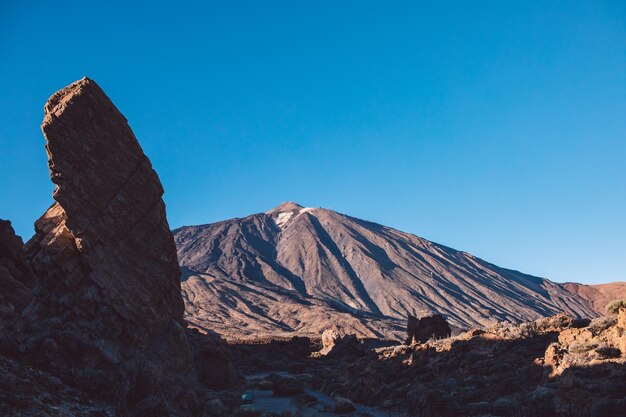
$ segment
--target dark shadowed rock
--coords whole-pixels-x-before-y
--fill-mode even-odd
[[[243,381],[243,376],[235,366],[231,353],[226,342],[217,335],[211,334],[204,334],[195,329],[187,329],[186,333],[191,346],[195,367],[199,382],[207,388],[212,389],[221,390],[234,387],[240,385]]]
[[[22,310],[27,306],[31,299],[31,289],[35,281],[34,275],[23,252],[23,243],[20,237],[16,235],[9,221],[0,220],[0,318],[4,318],[8,320],[15,320]],[[0,329],[2,329],[4,320],[0,319]]]
[[[20,237],[16,235],[9,221],[0,220],[0,354],[15,356],[18,352],[18,336],[21,312],[31,300],[32,296],[31,291],[35,278],[26,258],[23,253],[23,243]]]
[[[417,319],[416,317],[409,315],[407,322],[407,337],[406,344],[419,343],[425,342],[432,338],[437,339],[445,338],[451,336],[451,330],[447,322],[443,316],[439,315],[433,315]]]
[[[161,183],[124,117],[94,81],[84,78],[54,94],[45,105],[45,115],[42,127],[45,136],[51,178],[56,186],[53,195],[55,202],[35,224],[36,234],[27,245],[27,253],[40,279],[34,291],[34,300],[24,312],[29,324],[23,348],[33,364],[53,370],[66,381],[99,394],[124,398],[148,410],[154,402],[165,401],[178,396],[177,405],[191,402],[181,398],[180,393],[194,378],[189,347],[184,333],[183,304],[180,292],[180,275],[174,242],[166,218]]]

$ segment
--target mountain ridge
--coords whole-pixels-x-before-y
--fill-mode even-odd
[[[272,325],[258,326],[258,321],[270,323],[273,318],[279,328],[294,332],[318,331],[324,327],[321,322],[288,324],[272,298],[281,293],[281,300],[308,321],[307,315],[327,317],[328,323],[367,336],[381,334],[396,338],[407,315],[443,314],[457,329],[487,325],[496,321],[525,321],[564,311],[575,316],[592,316],[597,315],[585,299],[548,280],[497,266],[472,255],[399,230],[324,208],[304,207],[294,202],[285,202],[265,212],[198,226],[184,226],[174,230],[180,265],[190,271],[182,286],[187,308],[187,320],[200,326],[207,320],[229,332],[255,333],[255,329],[273,333]],[[239,289],[239,302],[257,308],[236,319],[209,307],[214,299],[233,294],[235,283]],[[345,316],[339,321],[331,319],[336,312],[351,316],[358,321],[347,325]],[[318,313],[306,312],[305,303],[320,309]],[[372,326],[373,318],[389,325]],[[233,306],[235,317],[241,310],[236,302]],[[270,312],[278,315],[278,320],[270,316]]]

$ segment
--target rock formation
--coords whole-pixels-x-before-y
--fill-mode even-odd
[[[498,267],[473,256],[398,230],[338,213],[328,209],[303,207],[295,203],[285,203],[267,212],[207,225],[183,227],[174,231],[180,262],[184,272],[183,293],[186,305],[186,318],[199,328],[208,327],[227,337],[287,336],[296,334],[320,337],[330,320],[345,334],[354,333],[362,337],[384,337],[403,340],[406,316],[417,312],[421,315],[442,314],[456,329],[490,325],[497,321],[521,322],[565,312],[573,316],[597,316],[587,301],[549,280]]]
[[[322,344],[322,348],[319,352],[323,355],[325,355],[332,350],[334,346],[338,343],[341,338],[341,336],[339,332],[333,329],[326,329],[322,334],[321,338]]]
[[[177,396],[175,408],[186,408],[191,401],[180,396],[194,376],[189,345],[184,335],[183,304],[180,292],[180,274],[174,242],[166,218],[161,183],[123,116],[94,81],[84,78],[54,94],[45,105],[42,129],[45,136],[51,179],[56,186],[53,195],[55,202],[35,224],[36,234],[27,245],[27,253],[39,278],[33,301],[23,313],[29,323],[23,349],[33,364],[51,370],[69,384],[91,389],[99,395],[125,399],[149,414],[150,407],[164,407],[159,401],[168,401]]]
[[[449,337],[451,334],[451,330],[447,322],[443,316],[439,315],[433,315],[417,319],[415,316],[409,315],[407,322],[407,337],[406,344],[421,343],[428,341],[430,339],[439,339]]]
[[[332,329],[328,329],[323,332],[321,337],[322,343],[322,348],[319,352],[320,355],[332,357],[347,356],[353,357],[362,355],[367,348],[364,345],[361,340],[359,340],[355,334],[348,334],[342,335],[339,331]]]

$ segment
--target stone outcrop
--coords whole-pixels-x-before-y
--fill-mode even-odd
[[[559,375],[572,366],[583,366],[587,364],[596,364],[605,361],[616,361],[623,364],[626,360],[626,309],[622,308],[618,312],[617,317],[605,317],[593,320],[589,325],[581,328],[571,327],[560,331],[557,341],[551,344],[545,353],[545,364],[552,367],[552,375]]]
[[[319,352],[320,355],[332,357],[345,356],[361,356],[366,350],[361,340],[359,340],[355,334],[348,334],[344,335],[334,329],[327,329],[322,334],[322,348]]]
[[[422,343],[427,341],[432,338],[437,339],[445,338],[451,336],[451,329],[446,320],[443,316],[435,314],[430,316],[423,317],[419,319],[411,315],[408,316],[407,325],[407,335],[406,344],[409,345],[413,343]]]
[[[150,407],[161,407],[153,397],[170,399],[178,395],[176,407],[185,407],[194,400],[181,399],[181,392],[194,378],[190,349],[184,333],[183,304],[180,292],[180,274],[174,242],[166,217],[161,183],[124,117],[94,81],[84,78],[53,94],[46,104],[43,125],[51,179],[56,186],[53,195],[55,202],[35,224],[36,234],[27,245],[27,253],[39,278],[34,291],[34,300],[23,313],[28,322],[26,339],[22,348],[31,362],[58,375],[67,383],[91,389],[99,395],[126,399],[129,404],[143,404],[145,414]]]
[[[323,332],[321,337],[322,341],[322,348],[320,352],[322,355],[326,355],[332,350],[335,345],[341,338],[341,334],[336,330],[332,329],[328,329]]]
[[[31,289],[35,282],[35,278],[26,258],[23,253],[23,243],[20,237],[16,235],[9,221],[0,220],[0,330],[7,325],[14,324],[22,310],[27,306],[31,299]]]

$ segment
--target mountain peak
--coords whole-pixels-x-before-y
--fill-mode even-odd
[[[293,201],[288,201],[280,204],[274,208],[266,212],[266,213],[272,215],[270,214],[282,213],[287,212],[298,211],[304,208],[304,207],[297,203]]]

